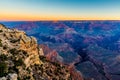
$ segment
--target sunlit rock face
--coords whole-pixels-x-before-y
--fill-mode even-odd
[[[33,37],[28,37],[25,32],[17,30],[18,29],[10,29],[5,27],[4,25],[0,24],[0,80],[54,80],[52,79],[59,80],[61,79],[64,80],[74,79],[74,77],[72,77],[70,72],[68,68],[67,70],[67,66],[64,65],[59,63],[60,62],[53,62],[57,60],[50,61],[52,60],[51,57],[48,56],[48,60],[44,55],[44,51],[46,50],[43,50],[44,48],[39,47],[37,43],[37,40]],[[53,51],[52,50],[51,55],[56,57],[57,53]]]
[[[27,57],[27,61],[25,58],[25,63],[26,65],[35,64],[40,64],[41,63],[39,59],[38,53],[37,42],[35,38],[26,36],[25,32],[16,30],[16,29],[11,30],[4,27],[4,26],[2,27],[1,28],[2,32],[3,31],[0,37],[1,37],[1,40],[4,41],[5,45],[9,47],[10,49],[17,48],[18,50],[22,50],[28,53],[29,57],[29,60]]]

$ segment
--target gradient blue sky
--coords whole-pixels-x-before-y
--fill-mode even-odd
[[[0,0],[0,20],[98,20],[109,20],[113,19],[116,20],[120,20],[120,0]]]

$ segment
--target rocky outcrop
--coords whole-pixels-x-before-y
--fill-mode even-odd
[[[25,32],[16,30],[17,29],[13,29],[13,30],[5,28],[1,26],[1,30],[3,31],[0,36],[1,39],[4,45],[5,45],[9,48],[7,49],[9,50],[13,49],[22,50],[28,53],[27,55],[29,56],[24,60],[27,67],[33,64],[33,65],[36,64],[40,64],[41,63],[39,59],[38,53],[39,51],[37,45],[37,40],[35,38],[26,36]],[[7,50],[3,50],[6,51],[7,51]]]
[[[58,63],[59,62],[52,62],[44,56],[44,51],[43,49],[38,47],[37,40],[33,37],[29,37],[24,33],[26,32],[15,30],[17,29],[9,29],[4,26],[5,25],[0,24],[0,80],[61,80],[71,80],[72,78],[70,73],[66,66],[63,65]]]
[[[58,55],[60,54],[56,53],[58,52],[54,50],[49,48],[49,47],[43,44],[42,44],[40,45],[39,46],[39,47],[42,51],[41,50],[41,54],[43,50],[44,55],[48,58],[46,59],[48,59],[54,62],[55,61],[57,61],[62,62],[63,60],[61,56]]]
[[[68,68],[72,77],[72,80],[84,80],[82,75],[81,72],[76,70],[74,65],[69,65]]]

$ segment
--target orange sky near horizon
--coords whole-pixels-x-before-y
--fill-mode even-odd
[[[120,20],[120,0],[86,0],[69,0],[71,1],[63,0],[0,0],[0,21],[32,21],[49,20]]]
[[[105,16],[101,17],[103,16],[94,17],[96,16],[89,16],[83,17],[85,16],[81,17],[83,16],[80,17],[76,16],[70,16],[72,17],[68,16],[62,16],[56,15],[58,16],[51,15],[53,16],[49,15],[48,16],[44,15],[44,16],[40,14],[41,15],[29,15],[25,14],[27,15],[23,14],[24,15],[20,14],[22,15],[18,14],[7,14],[9,15],[5,14],[3,14],[1,15],[0,13],[0,21],[37,21],[44,20],[42,21],[46,20],[44,21],[51,20],[120,20],[120,18],[119,17],[111,16],[113,17]]]

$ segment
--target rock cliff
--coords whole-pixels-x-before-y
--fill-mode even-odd
[[[62,64],[60,64],[57,62],[55,62],[51,61],[44,56],[44,53],[42,49],[38,47],[37,40],[33,37],[28,37],[23,31],[19,31],[16,29],[10,29],[5,27],[4,25],[0,24],[0,80],[74,80],[71,75],[69,69],[67,69],[67,67]]]

